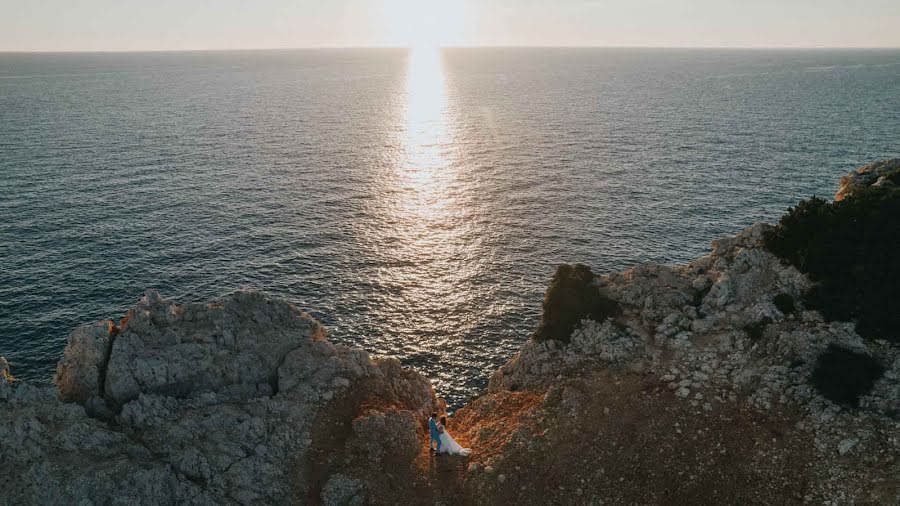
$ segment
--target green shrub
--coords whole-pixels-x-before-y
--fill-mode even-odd
[[[881,378],[886,370],[873,357],[831,345],[818,359],[817,363],[812,376],[812,383],[821,395],[836,403],[858,407],[860,397],[869,393],[877,380]]]
[[[594,283],[596,277],[589,267],[581,264],[571,265],[564,265],[558,267],[546,292],[542,307],[542,317],[538,327],[533,336],[534,339],[543,340],[551,339],[568,342],[574,330],[583,319],[589,319],[600,322],[620,313],[619,305],[615,301],[604,295]]]
[[[803,296],[806,307],[819,310],[828,320],[856,321],[858,332],[865,337],[886,339],[893,342],[900,342],[900,312],[895,301],[900,300],[900,188],[866,188],[839,202],[831,203],[815,197],[800,203],[786,213],[765,241],[767,249],[809,275],[817,285]]]
[[[794,298],[789,294],[784,293],[780,293],[773,298],[773,302],[777,309],[784,314],[790,314],[795,312],[796,310]]]

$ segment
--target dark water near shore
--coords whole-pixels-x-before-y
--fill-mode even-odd
[[[346,50],[116,54],[0,54],[0,350],[20,378],[48,380],[72,327],[103,318],[118,318],[150,286],[180,301],[204,301],[247,286],[285,297],[324,321],[332,339],[395,357],[429,375],[451,403],[459,403],[483,386],[489,374],[519,348],[538,320],[542,295],[556,263],[581,261],[604,273],[642,262],[681,262],[706,252],[709,240],[760,220],[775,220],[787,206],[809,195],[833,196],[839,174],[873,159],[900,155],[900,51],[539,50],[488,49],[409,54],[399,50]]]

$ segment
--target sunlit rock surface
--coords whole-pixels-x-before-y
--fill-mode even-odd
[[[900,181],[900,158],[894,158],[875,162],[860,168],[840,178],[840,187],[835,196],[835,201],[840,201],[846,198],[862,188],[873,186],[877,187],[888,186],[896,186],[899,179]]]

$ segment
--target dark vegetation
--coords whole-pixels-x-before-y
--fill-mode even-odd
[[[542,307],[543,311],[541,320],[533,338],[539,340],[553,339],[569,343],[572,332],[583,319],[588,319],[601,322],[620,313],[619,305],[613,300],[603,294],[594,282],[597,276],[588,267],[582,264],[564,265],[558,267],[546,292]]]
[[[855,407],[859,405],[859,398],[871,391],[874,384],[885,372],[884,367],[876,360],[869,356],[832,345],[819,357],[812,376],[812,382],[819,392],[825,397],[834,402]]]
[[[900,170],[893,170],[895,171],[889,173],[884,176],[886,180],[890,182],[895,185],[900,185]]]
[[[745,326],[744,329],[750,339],[755,341],[761,339],[764,335],[765,329],[771,324],[773,320],[769,317],[765,317],[758,322]]]
[[[773,302],[777,309],[785,315],[793,313],[797,310],[796,309],[794,298],[790,295],[785,293],[782,293],[777,295],[773,298]]]
[[[900,344],[900,311],[897,306],[900,295],[900,188],[862,188],[844,200],[833,203],[814,197],[788,210],[772,233],[766,239],[766,246],[770,251],[809,275],[817,285],[804,296],[804,305],[819,310],[828,320],[855,321],[860,335],[872,339],[884,339]]]

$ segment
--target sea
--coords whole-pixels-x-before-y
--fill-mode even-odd
[[[177,302],[205,302],[241,289],[259,289],[290,301],[323,322],[332,341],[362,347],[375,355],[394,357],[431,378],[439,394],[455,407],[483,390],[491,373],[523,346],[539,320],[543,295],[557,264],[580,262],[603,274],[646,262],[679,263],[707,253],[711,239],[734,233],[757,221],[776,221],[788,207],[810,196],[833,197],[840,174],[874,160],[900,155],[900,50],[531,49],[527,48],[438,49],[433,48],[119,53],[0,53],[0,354],[9,360],[14,376],[41,383],[50,380],[69,333],[78,326],[106,318],[118,319],[151,287]]]

